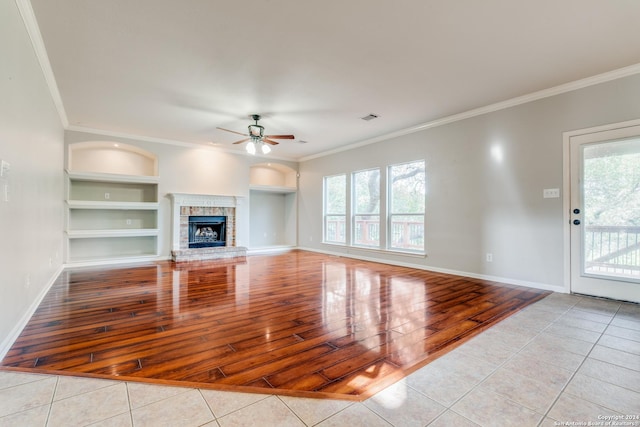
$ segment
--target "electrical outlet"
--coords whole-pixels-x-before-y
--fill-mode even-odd
[[[544,189],[543,192],[543,198],[559,198],[560,196],[560,192],[559,188],[553,188],[549,189]]]
[[[487,253],[486,256],[486,262],[491,262],[493,261],[493,257],[492,253]]]
[[[110,198],[110,194],[109,192],[105,192],[104,195],[105,200],[109,200]]]
[[[131,219],[126,219],[126,225],[131,225],[132,223]]]

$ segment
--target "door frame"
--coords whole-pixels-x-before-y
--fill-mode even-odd
[[[628,121],[608,124],[588,128],[569,131],[563,133],[563,196],[562,200],[563,212],[563,248],[564,260],[563,264],[564,268],[564,293],[571,293],[571,222],[571,158],[570,141],[572,137],[608,131],[636,126],[640,126],[640,118]]]

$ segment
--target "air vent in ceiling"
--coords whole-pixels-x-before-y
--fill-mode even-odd
[[[361,118],[362,120],[369,121],[378,118],[378,115],[374,114],[370,114],[366,116]]]

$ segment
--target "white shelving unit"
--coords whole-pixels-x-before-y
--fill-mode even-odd
[[[297,193],[297,188],[293,187],[277,186],[266,185],[250,184],[250,191],[257,191],[270,193],[285,194]]]
[[[158,177],[86,172],[76,172],[67,170],[66,224],[67,262],[71,264],[84,263],[105,263],[142,260],[158,257],[158,208]]]

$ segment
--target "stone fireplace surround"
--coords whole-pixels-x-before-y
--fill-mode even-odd
[[[174,262],[197,261],[216,259],[226,259],[246,256],[247,248],[236,245],[236,220],[239,216],[238,212],[242,207],[242,198],[231,196],[187,194],[183,193],[173,193],[169,194],[172,203],[172,258]],[[190,215],[201,216],[227,216],[226,233],[226,246],[202,248],[188,248],[188,219]]]

